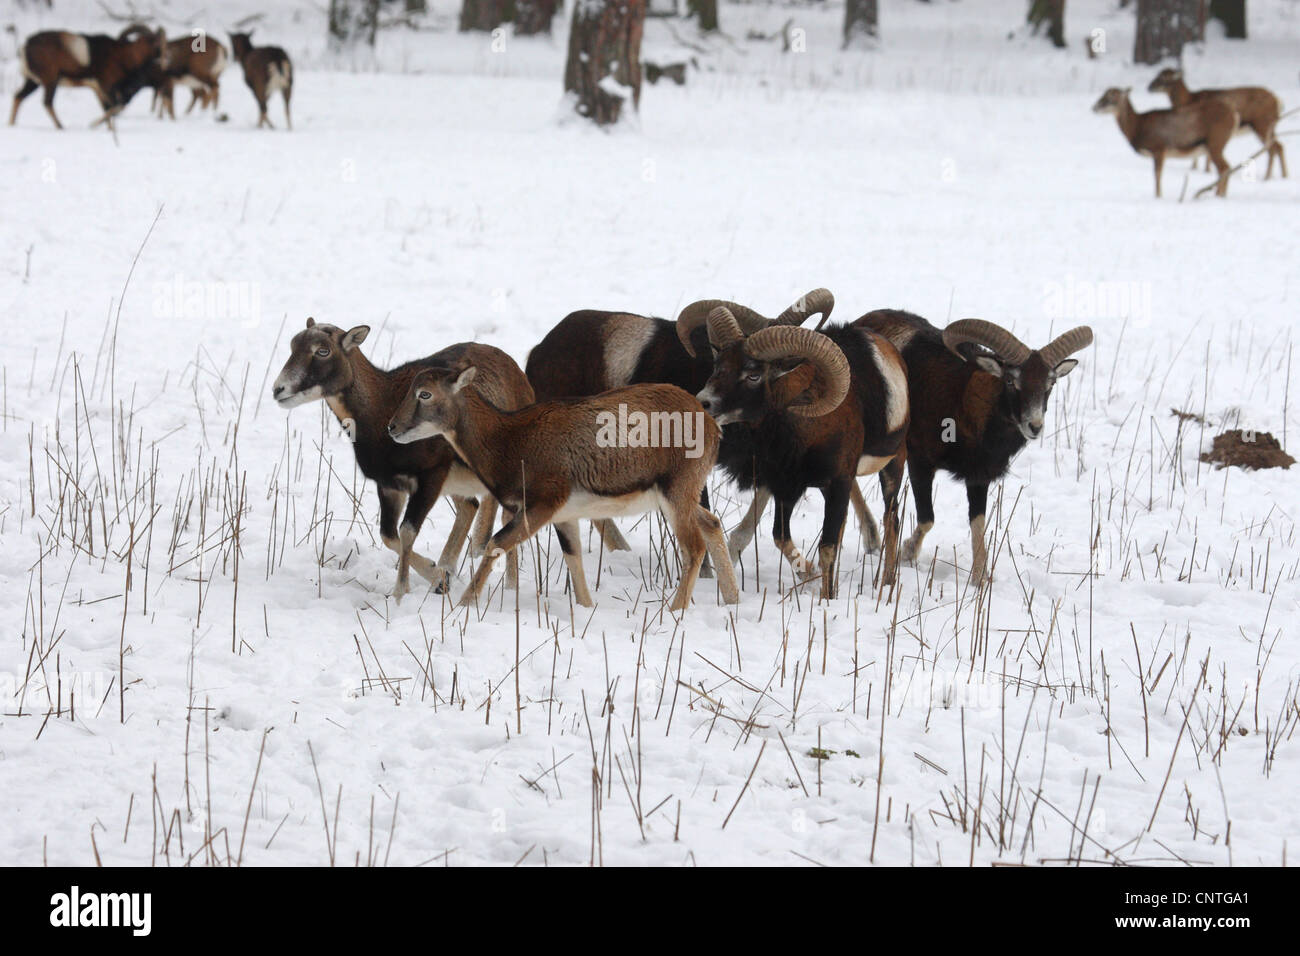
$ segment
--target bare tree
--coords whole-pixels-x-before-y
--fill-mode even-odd
[[[1152,65],[1168,58],[1181,59],[1184,44],[1196,41],[1202,34],[1203,22],[1201,14],[1202,0],[1137,0],[1137,25],[1134,58],[1135,63]]]
[[[330,0],[328,11],[329,47],[336,52],[363,42],[372,48],[375,44],[380,0]]]
[[[878,37],[878,0],[846,0],[843,30],[843,47],[847,49],[852,46],[869,45]]]
[[[1036,36],[1046,27],[1046,35],[1055,47],[1063,49],[1066,45],[1064,34],[1065,0],[1031,0],[1027,20],[1032,27],[1032,33]]]
[[[719,28],[718,8],[717,0],[687,0],[687,9],[690,16],[694,17],[701,32],[716,32]]]
[[[1220,20],[1224,25],[1227,37],[1233,39],[1247,39],[1246,0],[1209,0],[1209,18]]]
[[[472,31],[492,32],[504,23],[512,19],[514,14],[514,3],[509,0],[463,0],[458,29],[463,32]]]
[[[565,89],[572,99],[575,112],[601,126],[618,122],[624,102],[630,99],[633,109],[638,108],[642,74],[640,51],[646,11],[646,0],[575,0],[565,74]]]
[[[557,0],[515,0],[514,31],[516,35],[534,35],[542,33],[551,33],[553,19],[557,10]]]

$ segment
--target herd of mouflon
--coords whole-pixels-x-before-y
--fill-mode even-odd
[[[56,127],[63,128],[54,109],[54,96],[59,86],[87,86],[94,92],[104,113],[94,124],[106,123],[112,128],[113,118],[125,108],[136,93],[146,87],[153,89],[153,109],[174,119],[173,93],[178,85],[190,90],[191,98],[187,112],[197,104],[217,111],[220,78],[232,56],[242,67],[245,80],[259,106],[259,126],[273,127],[267,113],[268,102],[277,90],[283,95],[286,125],[293,128],[289,114],[294,72],[288,55],[278,46],[253,46],[252,32],[229,34],[230,49],[203,30],[194,30],[179,38],[168,41],[164,30],[133,23],[116,36],[55,30],[35,33],[23,43],[19,55],[22,84],[14,96],[9,123],[14,126],[21,102],[41,87],[45,107]]]
[[[766,506],[774,505],[773,540],[800,585],[818,582],[823,600],[837,596],[843,533],[852,504],[867,553],[882,553],[877,582],[893,582],[899,561],[915,562],[933,522],[932,488],[936,472],[945,471],[966,484],[971,541],[970,578],[979,583],[986,575],[985,519],[988,491],[1027,442],[1042,434],[1049,394],[1092,340],[1091,328],[1074,327],[1035,350],[996,323],[966,318],[941,329],[904,310],[875,310],[850,323],[827,324],[835,300],[829,291],[816,288],[773,319],[732,301],[702,300],[684,308],[676,321],[588,309],[568,315],[530,352],[525,370],[491,345],[464,342],[387,371],[370,363],[361,349],[369,330],[306,322],[272,391],[284,408],[323,399],[349,432],[360,471],[378,487],[381,540],[398,555],[395,599],[410,591],[410,570],[444,593],[468,537],[472,555],[482,556],[460,603],[476,604],[498,558],[506,557],[506,586],[518,588],[517,548],[549,524],[556,530],[576,602],[593,604],[582,564],[579,520],[592,521],[606,549],[630,549],[613,519],[658,510],[677,539],[683,570],[670,609],[686,610],[699,576],[714,577],[723,602],[740,600],[733,563],[751,546]],[[230,33],[231,49],[200,31],[168,42],[163,30],[135,24],[114,37],[51,30],[29,36],[21,50],[22,85],[13,98],[11,126],[24,99],[40,86],[50,119],[61,129],[52,101],[59,85],[90,86],[108,123],[146,86],[154,90],[154,109],[174,118],[173,95],[178,84],[191,90],[190,110],[218,105],[220,77],[233,53],[259,106],[259,126],[271,127],[267,100],[280,90],[289,127],[293,68],[282,48],[253,46],[250,33]],[[1219,172],[1216,193],[1224,197],[1231,171],[1223,151],[1230,137],[1250,129],[1285,178],[1288,169],[1275,129],[1283,110],[1277,96],[1260,87],[1189,91],[1178,69],[1164,69],[1148,89],[1169,94],[1173,108],[1137,114],[1125,89],[1107,89],[1093,111],[1113,113],[1134,150],[1154,160],[1157,198],[1165,158],[1207,156]],[[716,466],[753,500],[728,539],[710,507],[705,481]],[[789,522],[800,499],[814,487],[823,494],[824,514],[816,554],[805,558],[793,541]],[[414,550],[415,539],[440,494],[456,504],[452,532],[436,562]],[[858,476],[879,477],[884,502],[882,527],[877,525],[857,485]],[[900,541],[899,499],[906,468],[915,502],[916,530]]]
[[[1094,112],[1115,114],[1122,133],[1136,153],[1153,158],[1156,198],[1161,197],[1161,179],[1165,158],[1192,158],[1194,167],[1198,157],[1204,156],[1206,170],[1213,164],[1218,174],[1214,189],[1217,196],[1226,197],[1229,177],[1233,171],[1223,152],[1230,138],[1250,131],[1257,137],[1261,145],[1256,156],[1266,152],[1268,157],[1265,179],[1272,178],[1275,159],[1284,178],[1288,175],[1283,147],[1277,138],[1276,126],[1282,115],[1282,103],[1274,93],[1264,87],[1242,87],[1193,91],[1188,89],[1181,69],[1167,68],[1160,71],[1148,88],[1148,92],[1166,92],[1171,102],[1171,108],[1138,113],[1129,100],[1130,88],[1110,87],[1093,106]]]
[[[396,600],[410,591],[410,569],[444,594],[468,537],[471,553],[482,558],[459,602],[476,605],[498,559],[506,557],[505,587],[519,588],[517,548],[548,525],[555,529],[577,603],[593,605],[582,562],[581,519],[592,522],[606,550],[630,550],[613,519],[659,511],[676,539],[681,559],[681,580],[668,608],[685,611],[699,577],[715,577],[719,596],[728,605],[739,601],[734,564],[755,542],[756,527],[768,505],[774,505],[773,538],[799,586],[818,586],[820,599],[836,598],[847,510],[853,505],[866,551],[881,554],[875,582],[893,583],[899,562],[915,563],[934,520],[932,488],[936,472],[945,471],[966,484],[972,551],[968,574],[975,583],[986,578],[985,516],[989,489],[1023,447],[1043,433],[1049,394],[1094,339],[1090,327],[1076,327],[1034,349],[994,322],[964,318],[940,330],[916,314],[892,309],[872,311],[850,323],[827,323],[835,301],[827,289],[814,289],[774,318],[728,300],[702,300],[685,307],[675,321],[621,312],[582,310],[564,317],[529,353],[525,368],[490,344],[461,343],[385,371],[369,361],[363,350],[369,327],[344,328],[307,319],[271,391],[285,409],[322,399],[351,439],[358,467],[378,487],[381,541],[397,555]],[[714,467],[752,496],[750,508],[728,539],[711,509],[705,482]],[[794,509],[809,489],[821,491],[825,509],[816,555],[803,556],[789,526]],[[437,561],[414,550],[417,536],[440,494],[456,505],[452,530]],[[885,498],[882,526],[877,525],[857,486],[858,477],[875,474]],[[899,496],[907,469],[917,516],[914,533],[900,542]]]
[[[35,33],[26,40],[19,54],[23,83],[14,96],[9,125],[14,125],[21,102],[39,87],[43,90],[44,105],[56,127],[63,128],[52,105],[59,85],[89,86],[97,96],[104,114],[95,122],[109,124],[144,86],[153,89],[153,110],[174,117],[173,93],[179,84],[192,92],[187,114],[197,103],[204,109],[217,107],[220,91],[219,80],[231,57],[226,46],[200,29],[168,42],[164,30],[133,23],[116,37],[59,30]],[[1153,158],[1156,195],[1159,199],[1165,158],[1204,158],[1207,171],[1212,162],[1217,172],[1215,195],[1225,197],[1232,169],[1223,152],[1230,138],[1250,130],[1269,156],[1265,178],[1271,178],[1276,159],[1283,177],[1288,176],[1283,148],[1275,133],[1283,106],[1276,95],[1261,86],[1189,91],[1181,69],[1164,68],[1150,84],[1147,91],[1167,93],[1172,108],[1137,113],[1129,99],[1130,88],[1111,87],[1093,106],[1094,113],[1115,113],[1122,133],[1137,153]],[[251,32],[229,34],[234,59],[239,62],[259,108],[258,126],[272,128],[267,104],[277,90],[283,95],[286,126],[292,128],[290,108],[294,69],[286,52],[277,46],[254,47]]]

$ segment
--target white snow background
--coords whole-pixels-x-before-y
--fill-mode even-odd
[[[285,46],[296,62],[295,130],[262,131],[236,65],[224,75],[220,124],[209,114],[158,122],[141,96],[118,122],[118,142],[87,125],[97,112],[89,91],[59,91],[60,133],[33,96],[0,138],[0,320],[4,326],[0,459],[0,863],[11,864],[906,864],[1030,863],[1281,864],[1300,827],[1297,485],[1294,472],[1218,470],[1197,460],[1222,427],[1250,427],[1298,443],[1292,381],[1300,151],[1291,137],[1292,179],[1235,176],[1227,200],[1178,201],[1188,163],[1168,164],[1163,202],[1152,197],[1151,167],[1091,105],[1109,84],[1132,85],[1139,109],[1166,105],[1144,89],[1155,70],[1129,67],[1133,13],[1107,0],[1070,0],[1067,52],[1023,35],[1021,0],[883,1],[878,50],[840,52],[841,6],[722,5],[725,39],[710,40],[686,86],[645,85],[639,121],[609,134],[559,119],[566,22],[536,41],[457,34],[454,2],[440,0],[435,32],[385,31],[375,56],[329,56],[319,4],[230,2],[208,23],[183,22],[193,4],[154,2],[171,34],[263,8],[256,39]],[[1074,324],[1092,324],[1097,341],[1053,396],[1044,438],[1025,449],[991,499],[993,587],[969,589],[964,491],[949,479],[937,483],[937,525],[891,600],[869,586],[875,567],[850,524],[840,598],[827,604],[792,584],[770,541],[770,512],[743,564],[742,604],[724,609],[708,580],[679,620],[664,610],[677,573],[659,519],[622,522],[633,552],[585,556],[599,607],[573,609],[552,533],[525,548],[519,602],[496,581],[490,607],[468,613],[425,591],[392,603],[393,559],[376,534],[377,499],[323,404],[283,412],[266,393],[304,319],[372,327],[365,353],[390,365],[469,339],[499,345],[518,359],[570,310],[603,307],[671,317],[694,298],[728,297],[770,313],[819,284],[836,292],[836,320],[900,306],[937,322],[974,315],[1004,324],[1035,346]],[[1299,105],[1300,4],[1252,2],[1251,41],[1212,40],[1186,58],[1192,87],[1259,82]],[[4,103],[18,84],[14,40],[40,28],[120,30],[99,5],[60,0],[55,11],[7,6],[17,32],[3,40]],[[744,38],[790,19],[806,33],[806,53]],[[796,542],[807,552],[820,529],[821,497],[812,493],[797,513]],[[441,547],[452,513],[440,502],[419,539],[425,553]],[[714,498],[728,527],[748,503],[718,479]],[[645,52],[681,50],[662,22],[650,23]],[[1107,54],[1087,60],[1082,38],[1103,28]],[[1230,144],[1234,161],[1256,149],[1249,135]]]

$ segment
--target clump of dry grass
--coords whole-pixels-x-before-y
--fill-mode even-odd
[[[1276,438],[1269,432],[1259,433],[1233,429],[1214,436],[1211,449],[1200,456],[1200,461],[1224,466],[1235,466],[1251,469],[1276,468],[1289,468],[1296,460],[1284,450]]]

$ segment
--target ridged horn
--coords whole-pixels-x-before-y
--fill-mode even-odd
[[[720,307],[726,308],[732,315],[743,335],[748,335],[768,326],[771,320],[749,308],[730,301],[709,299],[692,303],[683,309],[676,322],[676,330],[679,340],[689,355],[695,357],[695,352],[691,340],[694,331],[708,322],[711,312]]]
[[[827,288],[818,288],[808,292],[786,309],[772,323],[776,325],[790,325],[801,326],[811,315],[818,314],[822,316],[818,324],[818,330],[828,320],[835,303],[834,295]]]
[[[1040,350],[1040,355],[1048,368],[1053,368],[1068,356],[1089,346],[1093,341],[1093,332],[1089,326],[1081,326],[1072,329],[1059,336]]]
[[[728,307],[724,305],[720,305],[711,310],[707,318],[708,336],[711,345],[715,348],[721,350],[745,339],[746,335],[744,330]]]
[[[813,401],[804,405],[789,406],[790,413],[806,417],[817,417],[831,412],[845,400],[850,384],[850,372],[848,362],[842,351],[830,338],[816,331],[788,325],[775,325],[751,335],[746,341],[745,350],[753,358],[763,361],[770,361],[786,358],[806,361],[813,366],[816,372]]]
[[[1019,366],[1030,356],[1032,350],[1007,330],[993,323],[977,319],[963,319],[949,324],[942,333],[944,344],[955,354],[964,359],[965,355],[959,351],[959,346],[968,343],[974,343],[988,349],[998,356],[1004,363]]]

